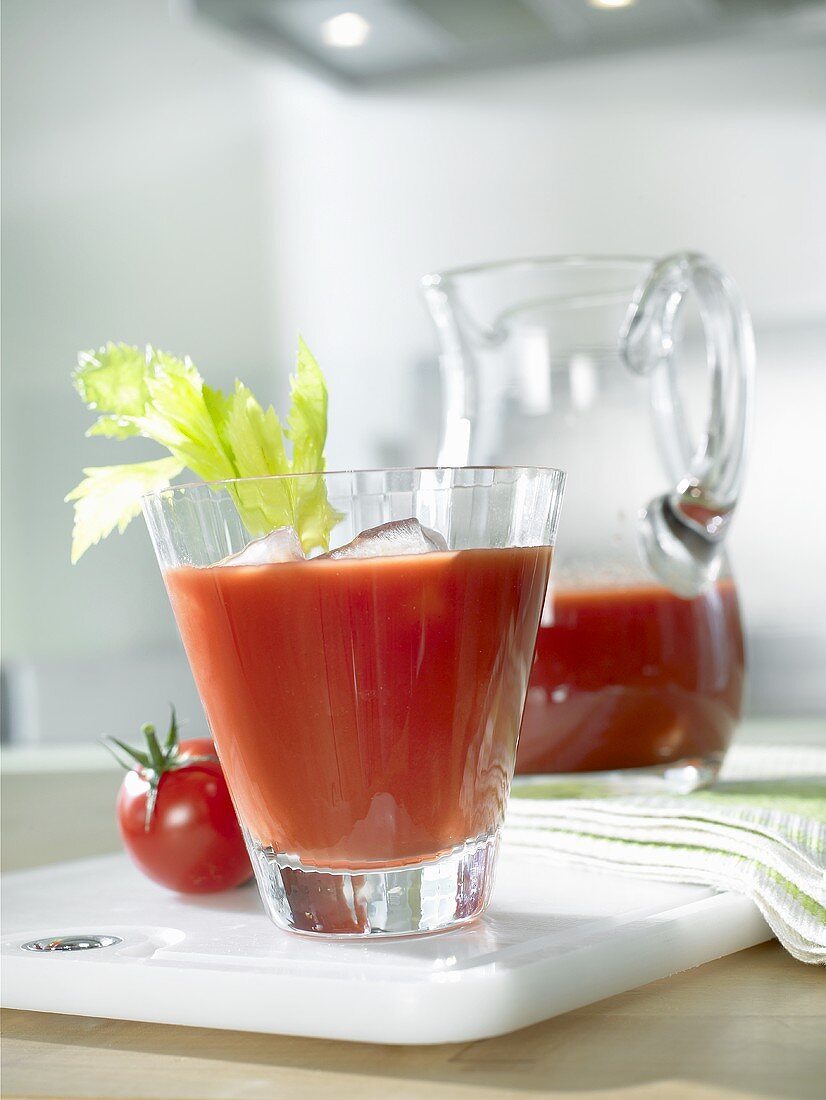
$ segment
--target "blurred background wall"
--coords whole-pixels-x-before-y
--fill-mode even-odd
[[[736,276],[753,311],[758,343],[757,421],[747,492],[732,540],[752,654],[752,711],[826,712],[826,529],[819,489],[826,458],[826,35],[793,27],[786,32],[431,79],[378,90],[345,89],[178,13],[173,18],[163,0],[4,0],[2,12],[3,146],[3,637],[5,734],[73,740],[118,731],[153,716],[173,697],[196,718],[199,712],[146,533],[140,521],[69,566],[70,508],[61,501],[85,467],[155,455],[150,445],[83,439],[90,419],[69,384],[76,352],[114,338],[188,353],[219,386],[239,375],[263,397],[283,406],[298,330],[305,335],[326,371],[331,391],[330,466],[429,463],[436,458],[438,400],[435,339],[416,291],[425,272],[482,260],[565,252],[661,254],[683,247],[707,251]]]

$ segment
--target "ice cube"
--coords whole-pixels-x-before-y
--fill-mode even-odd
[[[423,526],[415,517],[403,520],[390,522],[361,532],[354,540],[322,556],[329,559],[382,557],[418,554],[448,550],[447,542],[439,532]]]
[[[295,529],[287,526],[274,529],[266,535],[251,542],[240,551],[221,560],[220,565],[254,565],[307,560]]]

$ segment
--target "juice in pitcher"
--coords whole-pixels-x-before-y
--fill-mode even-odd
[[[539,633],[517,757],[518,774],[618,771],[666,765],[679,761],[696,760],[698,768],[722,759],[740,714],[744,669],[743,641],[736,589],[727,577],[692,599],[682,599],[665,587],[653,584],[624,587],[558,588],[549,593]]]

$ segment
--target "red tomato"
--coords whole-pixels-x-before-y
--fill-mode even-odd
[[[127,774],[120,789],[117,804],[118,825],[127,851],[142,872],[161,885],[183,893],[215,892],[240,885],[251,877],[252,869],[226,783],[212,742],[205,738],[178,743],[173,714],[173,725],[164,748],[159,747],[153,727],[144,727],[150,753],[137,753],[118,742],[114,743],[134,757],[135,765]],[[154,805],[150,808],[153,785],[156,790]]]

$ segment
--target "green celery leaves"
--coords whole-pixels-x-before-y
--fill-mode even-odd
[[[299,336],[299,348],[296,374],[291,377],[291,404],[287,434],[292,444],[294,473],[311,473],[324,470],[323,448],[326,437],[327,413],[327,390],[321,370],[303,339]],[[324,479],[320,477],[305,477],[292,483],[295,490],[294,511],[296,529],[306,552],[316,545],[328,545],[329,533],[340,517],[328,503]]]
[[[84,469],[85,479],[64,499],[74,502],[74,523],[71,558],[75,564],[87,549],[111,533],[116,526],[122,534],[130,521],[141,511],[141,494],[168,487],[172,479],[182,472],[184,464],[174,457],[149,462]]]
[[[205,481],[323,472],[327,422],[327,392],[323,375],[304,341],[300,339],[297,372],[291,379],[291,406],[286,434],[272,406],[265,410],[247,387],[237,381],[230,396],[207,386],[190,360],[177,358],[148,346],[145,350],[111,342],[97,352],[81,353],[73,383],[85,405],[101,414],[87,433],[121,439],[139,435],[162,445],[172,457],[150,462],[85,469],[86,477],[65,499],[74,502],[72,562],[117,527],[121,533],[139,512],[141,494],[166,487],[186,468]],[[323,477],[307,477],[294,482],[282,481],[240,483],[230,488],[244,523],[252,536],[262,535],[277,526],[292,525],[297,531],[306,550],[328,547],[330,531],[339,516],[329,505]],[[284,435],[292,442],[292,461],[287,457]]]

